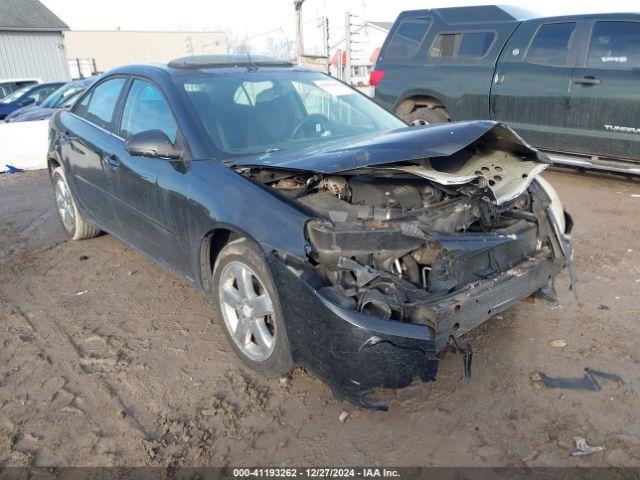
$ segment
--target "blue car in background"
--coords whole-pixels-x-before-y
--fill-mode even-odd
[[[0,120],[4,120],[9,114],[16,110],[25,106],[42,103],[48,96],[63,85],[63,82],[49,83],[25,86],[4,97],[0,102]]]
[[[96,78],[90,78],[73,81],[66,84],[56,90],[52,93],[39,105],[32,104],[21,108],[14,111],[5,117],[5,122],[19,122],[45,120],[49,118],[59,109],[71,108],[77,99],[89,86],[93,84]]]

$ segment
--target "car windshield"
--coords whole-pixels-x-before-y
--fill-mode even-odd
[[[0,103],[7,104],[14,102],[17,100],[28,91],[32,88],[34,87],[32,86],[26,86],[17,90],[6,96],[0,100]]]
[[[57,108],[62,106],[71,97],[75,96],[79,92],[84,90],[84,85],[77,83],[70,83],[63,86],[56,90],[52,93],[42,102],[41,106],[44,108]]]
[[[74,105],[76,101],[79,97],[85,90],[85,88],[81,88],[76,90],[71,94],[65,97],[56,107],[57,108],[68,108]]]
[[[210,138],[217,148],[232,155],[242,155],[306,147],[344,138],[381,133],[407,126],[402,121],[350,87],[328,76],[316,72],[284,71],[280,72],[253,72],[238,74],[201,75],[192,77],[178,77],[177,81],[183,88]]]

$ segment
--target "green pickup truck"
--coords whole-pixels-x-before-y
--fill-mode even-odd
[[[640,14],[600,14],[541,18],[530,12],[510,7],[480,6],[407,11],[400,14],[389,33],[370,78],[376,101],[409,123],[420,124],[487,118],[506,123],[517,131],[530,143],[548,152],[552,161],[576,166],[640,174]]]

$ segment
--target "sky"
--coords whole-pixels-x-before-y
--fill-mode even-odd
[[[248,37],[257,54],[267,38],[294,37],[294,9],[292,0],[176,0],[40,0],[74,30],[94,29],[151,30],[191,30],[232,31],[236,37]],[[321,32],[318,19],[326,15],[329,19],[331,43],[339,42],[344,34],[344,11],[360,16],[353,21],[367,20],[392,22],[401,10],[454,6],[488,4],[489,1],[471,0],[306,0],[303,6],[303,14],[305,46],[312,50],[321,43]],[[579,13],[640,11],[640,2],[636,0],[537,0],[505,0],[497,3],[523,7],[546,16]]]

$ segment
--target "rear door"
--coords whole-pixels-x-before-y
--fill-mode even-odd
[[[567,118],[569,107],[569,94],[573,69],[576,59],[577,51],[578,23],[572,20],[562,21],[526,21],[516,31],[502,52],[491,87],[491,117],[496,120],[505,122],[523,136],[525,140],[537,147],[554,150],[561,150],[567,136],[572,134]]]
[[[607,18],[606,20],[591,20],[586,22],[587,41],[579,59],[579,65],[573,73],[570,100],[570,110],[568,118],[574,133],[566,139],[566,151],[599,156],[640,159],[640,21]]]
[[[61,153],[69,168],[71,174],[68,178],[77,201],[85,214],[100,226],[110,231],[114,231],[116,226],[113,205],[115,190],[113,168],[108,157],[108,152],[114,149],[115,140],[111,133],[114,115],[122,91],[127,79],[123,77],[112,77],[100,83],[90,90],[71,112],[63,112],[64,130],[61,134]]]
[[[163,159],[130,156],[125,148],[125,142],[135,134],[152,130],[160,130],[166,134],[173,143],[182,142],[179,138],[177,123],[168,102],[159,87],[147,79],[134,78],[129,88],[123,107],[116,136],[118,140],[110,154],[115,165],[114,170],[117,187],[116,215],[124,237],[153,257],[160,260],[175,270],[182,271],[185,267],[186,249],[179,244],[179,224],[181,213],[180,205],[187,201],[186,194],[187,185],[185,179],[186,167],[184,161],[171,161]]]

